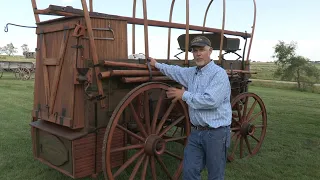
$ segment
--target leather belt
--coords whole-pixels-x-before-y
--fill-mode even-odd
[[[202,126],[196,125],[198,126],[191,125],[191,128],[197,130],[212,130],[216,129],[230,127],[228,126],[222,126],[215,128],[207,126]]]

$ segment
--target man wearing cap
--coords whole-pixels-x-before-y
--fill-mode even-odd
[[[230,95],[231,91],[230,84],[226,71],[211,60],[210,56],[212,52],[211,43],[209,39],[204,36],[197,36],[191,41],[190,46],[193,54],[196,67],[182,67],[174,65],[168,65],[163,63],[159,63],[154,59],[150,57],[150,64],[160,70],[163,74],[181,84],[184,88],[180,89],[174,88],[169,88],[167,92],[168,98],[181,99],[187,103],[189,108],[189,113],[191,124],[191,132],[188,138],[187,144],[184,150],[183,171],[183,180],[201,180],[201,172],[205,166],[208,170],[208,179],[213,180],[220,180],[224,179],[227,151],[230,141],[230,127],[232,115],[230,100]]]

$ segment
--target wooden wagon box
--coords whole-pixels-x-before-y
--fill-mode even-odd
[[[34,94],[33,121],[31,124],[32,130],[33,147],[34,157],[40,161],[48,165],[73,178],[78,178],[96,174],[101,171],[102,144],[104,136],[105,128],[109,121],[110,116],[117,103],[130,89],[118,87],[107,80],[103,81],[104,92],[106,92],[106,97],[102,100],[108,104],[108,108],[104,109],[100,108],[99,101],[89,99],[86,93],[93,93],[97,92],[95,77],[93,74],[92,63],[92,53],[90,49],[88,36],[85,28],[85,22],[84,17],[76,16],[78,17],[66,17],[39,23],[36,30],[37,36],[37,47],[36,70]],[[98,40],[95,41],[99,59],[116,58],[127,59],[127,25],[126,21],[109,18],[96,18],[92,17],[91,19],[94,30],[94,34]],[[115,146],[122,146],[125,142],[124,133],[119,131],[113,141]],[[124,159],[124,155],[120,153],[112,155],[113,166],[118,166],[122,164]],[[85,89],[88,82],[92,83],[89,89]],[[111,92],[114,87],[118,91]],[[80,37],[78,33],[85,33]],[[78,29],[81,25],[82,30]]]

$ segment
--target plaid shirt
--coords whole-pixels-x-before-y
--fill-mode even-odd
[[[176,81],[186,88],[186,90],[183,95],[182,100],[188,103],[190,120],[193,125],[207,126],[215,128],[222,126],[227,126],[231,124],[232,114],[230,99],[231,88],[228,76],[225,70],[217,65],[212,61],[200,69],[196,67],[192,67],[186,68],[174,65],[169,65],[162,63],[155,63],[156,68],[160,70],[164,74],[171,79]]]

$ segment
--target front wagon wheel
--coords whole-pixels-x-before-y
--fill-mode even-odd
[[[186,106],[182,100],[172,103],[171,100],[166,98],[166,91],[170,86],[163,83],[156,83],[152,82],[140,85],[128,93],[122,100],[115,109],[110,120],[106,130],[103,145],[103,169],[105,178],[110,180],[117,179],[178,179],[181,175],[182,170],[183,152],[190,130],[189,118]]]

